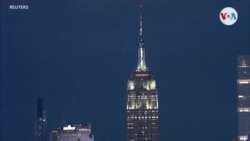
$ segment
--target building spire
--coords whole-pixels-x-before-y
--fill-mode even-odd
[[[140,39],[140,43],[143,43],[143,23],[142,10],[143,6],[141,3],[139,6],[140,13],[139,26],[139,33]]]
[[[139,40],[138,56],[138,63],[136,71],[140,72],[142,71],[146,71],[148,70],[146,66],[145,55],[144,41],[143,38],[143,21],[142,12],[143,6],[141,2],[139,5],[140,16],[139,23],[139,38],[140,42]]]

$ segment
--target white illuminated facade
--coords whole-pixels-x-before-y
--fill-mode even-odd
[[[139,34],[140,38],[138,52],[138,63],[135,72],[131,74],[131,75],[127,83],[127,103],[126,107],[127,115],[127,141],[159,141],[159,112],[158,95],[156,81],[153,75],[149,70],[146,65],[145,56],[145,52],[144,43],[142,35],[143,35],[142,28],[142,5],[140,5],[140,13],[141,11],[140,20],[140,24]]]
[[[129,79],[128,81],[127,90],[127,141],[143,141],[147,140],[152,141],[159,141],[159,112],[158,97],[158,93],[156,87],[156,83],[153,74],[148,71],[140,71],[142,72],[136,71],[138,72],[133,73]]]
[[[238,140],[241,141],[247,141],[250,134],[250,55],[241,55],[239,56],[238,57],[238,78],[237,82],[238,88],[238,133]]]
[[[59,130],[55,130],[51,131],[50,140],[51,141],[94,141],[94,136],[91,132],[91,125],[89,124],[76,124],[72,125],[68,125],[64,126],[60,129]]]

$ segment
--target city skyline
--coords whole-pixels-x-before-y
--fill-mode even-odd
[[[75,123],[88,122],[92,123],[92,128],[95,134],[95,140],[126,140],[126,88],[128,76],[134,70],[137,57],[138,31],[137,1],[119,1],[109,0],[104,2],[99,0],[74,1],[32,1],[22,3],[29,5],[29,10],[11,10],[7,7],[15,2],[4,0],[1,7],[2,14],[1,29],[1,100],[2,122],[1,120],[2,137],[3,141],[13,141],[17,139],[16,134],[20,140],[32,141],[34,137],[34,119],[36,119],[36,97],[43,97],[48,119],[48,129],[52,130],[60,125],[62,118]],[[147,63],[157,79],[159,95],[160,119],[161,126],[160,135],[161,140],[184,140],[197,141],[205,137],[205,141],[217,140],[226,141],[237,135],[237,66],[237,55],[249,53],[249,1],[201,1],[196,0],[184,1],[160,1],[145,1],[144,8],[144,28],[147,53]],[[234,26],[224,26],[219,19],[219,11],[227,6],[232,6],[238,11],[239,19]]]

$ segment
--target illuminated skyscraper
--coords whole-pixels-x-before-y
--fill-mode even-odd
[[[64,126],[60,129],[59,130],[55,130],[51,131],[50,140],[51,141],[94,141],[94,136],[91,132],[91,128],[90,124],[75,124],[71,126],[71,125]]]
[[[241,141],[247,141],[248,137],[248,136],[250,133],[250,55],[242,55],[238,56],[238,81],[237,79],[238,87],[238,130],[239,134],[238,139]]]
[[[46,139],[46,113],[43,108],[43,100],[42,98],[38,98],[37,101],[37,118],[35,124],[35,135],[36,141],[45,141]]]
[[[140,3],[140,22],[139,35],[140,41],[139,39],[138,58],[138,64],[136,69],[134,73],[132,73],[128,81],[127,86],[127,141],[147,141],[145,140],[154,141],[159,141],[159,115],[158,98],[158,94],[155,79],[153,75],[149,70],[146,65],[145,58],[145,51],[143,37],[143,25],[142,10],[143,6]]]

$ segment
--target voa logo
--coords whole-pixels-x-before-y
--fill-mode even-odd
[[[234,8],[230,7],[226,7],[222,9],[219,16],[220,20],[224,25],[228,25],[229,26],[235,24],[238,18],[238,14],[236,10]]]

